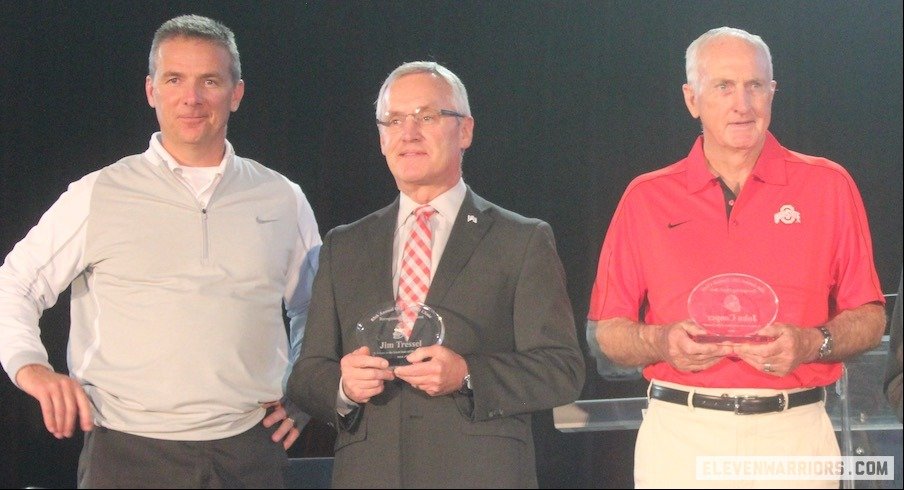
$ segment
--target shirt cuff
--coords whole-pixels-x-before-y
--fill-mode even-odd
[[[336,406],[336,410],[339,415],[345,417],[355,409],[359,407],[359,404],[349,399],[344,392],[342,388],[342,379],[340,376],[340,383],[337,391]]]

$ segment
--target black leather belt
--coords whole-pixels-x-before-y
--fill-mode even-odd
[[[740,415],[779,412],[787,409],[823,401],[825,394],[824,388],[814,388],[812,389],[788,394],[786,408],[784,395],[766,396],[735,396],[723,395],[719,396],[694,394],[692,400],[693,407],[707,409],[733,412]],[[650,398],[686,406],[688,405],[689,392],[654,384],[650,390]]]

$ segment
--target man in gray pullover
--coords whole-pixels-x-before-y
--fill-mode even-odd
[[[284,383],[300,345],[321,238],[311,208],[299,186],[256,162],[236,155],[226,136],[228,117],[238,109],[245,89],[233,32],[218,22],[200,16],[181,16],[164,23],[154,35],[145,90],[149,105],[155,109],[160,127],[144,153],[128,157],[75,181],[8,256],[0,269],[0,362],[15,384],[39,401],[47,430],[58,438],[71,437],[78,426],[86,432],[78,473],[79,487],[282,487],[287,459],[285,451],[296,439],[307,417],[283,403]],[[68,376],[54,372],[40,338],[39,317],[72,284]],[[290,316],[290,342],[284,331],[282,304]]]

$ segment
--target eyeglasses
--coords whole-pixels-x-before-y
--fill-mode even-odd
[[[413,117],[414,121],[417,126],[431,126],[435,125],[440,121],[442,117],[450,117],[463,118],[468,116],[451,110],[442,109],[438,110],[427,108],[418,108],[412,113],[407,114],[395,113],[389,113],[385,120],[376,120],[377,124],[383,126],[389,131],[399,131],[403,127],[405,122],[409,116]]]

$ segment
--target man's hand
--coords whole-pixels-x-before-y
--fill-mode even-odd
[[[371,356],[369,348],[364,346],[342,357],[340,364],[342,383],[341,388],[345,396],[356,403],[362,404],[367,403],[372,397],[384,392],[384,382],[395,378],[387,360],[379,357]]]
[[[700,371],[708,368],[719,362],[726,356],[732,354],[732,346],[727,344],[713,343],[699,343],[693,340],[692,336],[705,334],[706,330],[690,321],[687,320],[670,325],[661,327],[652,326],[654,338],[653,343],[659,353],[659,357],[680,371]]]
[[[775,323],[759,330],[756,335],[773,338],[772,342],[760,343],[747,343],[735,345],[734,350],[738,357],[759,370],[778,377],[784,376],[791,372],[800,364],[814,360],[818,352],[818,348],[822,341],[822,336],[817,329],[804,329],[792,325]]]
[[[272,408],[272,411],[264,418],[262,422],[265,428],[269,428],[279,422],[279,427],[275,430],[271,437],[274,443],[278,443],[282,442],[284,449],[288,450],[300,436],[300,430],[296,425],[296,421],[288,417],[285,407],[278,401],[263,404],[263,407],[268,409]]]
[[[30,364],[21,368],[16,374],[16,381],[21,389],[39,401],[45,425],[48,431],[59,439],[71,437],[74,433],[76,417],[78,418],[81,429],[87,432],[94,428],[90,404],[87,396],[80,384],[72,378],[52,371],[44,366],[36,364]]]
[[[461,388],[463,380],[468,371],[468,367],[464,358],[455,352],[440,345],[418,348],[405,358],[412,364],[405,366],[400,366],[395,369],[395,376],[407,382],[413,387],[423,391],[432,396],[442,396],[453,392]]]

